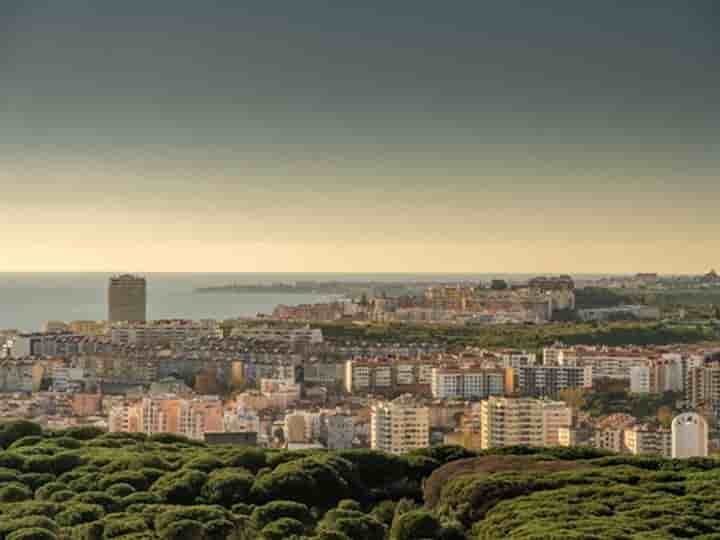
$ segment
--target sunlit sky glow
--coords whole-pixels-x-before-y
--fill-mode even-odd
[[[571,1],[363,2],[352,8],[341,2],[196,1],[10,0],[0,2],[0,219],[2,246],[0,271],[239,271],[560,272],[699,272],[720,264],[720,47],[720,14],[711,0],[626,2]]]

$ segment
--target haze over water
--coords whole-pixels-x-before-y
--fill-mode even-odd
[[[227,293],[197,294],[195,288],[238,283],[252,284],[309,280],[366,281],[441,281],[488,280],[498,276],[521,281],[529,276],[518,274],[497,275],[483,274],[405,274],[385,273],[369,274],[245,273],[175,274],[145,273],[148,283],[148,316],[152,319],[177,318],[215,318],[219,319],[268,313],[278,304],[296,304],[318,302],[329,299],[324,295],[272,293]],[[101,320],[107,318],[107,283],[110,273],[0,273],[0,329],[15,328],[25,331],[39,330],[47,320]]]

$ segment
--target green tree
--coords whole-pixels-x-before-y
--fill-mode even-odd
[[[433,539],[437,538],[441,530],[441,526],[439,522],[431,513],[424,510],[413,510],[400,515],[393,523],[390,536],[392,540],[405,540],[428,539]]]

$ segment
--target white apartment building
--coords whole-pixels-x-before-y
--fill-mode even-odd
[[[374,403],[371,408],[371,447],[376,450],[397,454],[405,453],[411,450],[429,446],[429,436],[430,428],[429,409],[416,400],[412,395],[407,394],[390,401],[379,401]]]
[[[507,368],[515,368],[523,366],[532,366],[537,364],[537,357],[536,353],[531,353],[523,351],[513,351],[511,352],[502,353],[501,357],[502,367]]]
[[[490,396],[503,396],[505,386],[505,371],[482,368],[462,368],[440,367],[432,370],[431,390],[434,398],[439,399],[461,399],[465,400],[484,399]]]
[[[560,428],[571,424],[572,416],[571,409],[562,402],[552,401],[543,399],[491,397],[481,403],[481,448],[485,449],[497,447],[518,445],[541,446],[555,446],[559,444],[558,432]]]

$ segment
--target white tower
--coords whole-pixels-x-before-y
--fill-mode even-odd
[[[672,422],[672,457],[681,459],[693,457],[706,457],[708,454],[708,425],[706,420],[700,415],[696,413],[684,413],[675,417]]]

